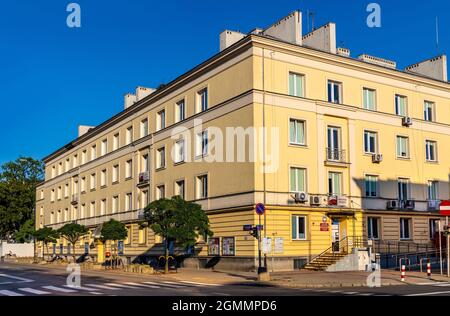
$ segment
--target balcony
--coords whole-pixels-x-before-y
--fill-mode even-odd
[[[77,194],[72,194],[71,199],[71,204],[74,205],[78,204],[79,200],[79,195]]]
[[[150,179],[150,175],[149,171],[145,171],[147,172],[141,172],[139,175],[138,182],[138,186],[143,186],[148,184]]]
[[[325,164],[329,165],[338,166],[346,166],[350,163],[347,162],[346,151],[338,148],[327,148],[326,151],[326,159]]]

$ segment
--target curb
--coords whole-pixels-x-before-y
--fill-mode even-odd
[[[329,283],[315,284],[297,283],[293,284],[276,282],[276,281],[272,284],[291,288],[307,289],[312,288],[310,289],[325,288],[341,288],[362,287],[367,287],[367,283]],[[406,284],[392,283],[383,283],[380,287],[387,286],[397,286],[408,285],[405,283]]]

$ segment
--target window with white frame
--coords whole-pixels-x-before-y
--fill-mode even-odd
[[[292,215],[291,220],[292,240],[305,240],[307,239],[306,228],[307,228],[306,223],[306,217],[304,216]]]
[[[92,175],[91,173],[90,180],[90,190],[94,190],[96,187],[96,175],[94,172]]]
[[[51,192],[50,201],[53,202],[55,201],[55,189],[52,189]]]
[[[55,216],[54,212],[51,212],[50,215],[50,224],[54,224],[55,222]]]
[[[146,154],[144,154],[141,159],[141,172],[148,172],[149,170],[149,168],[148,163],[149,165],[148,155]]]
[[[126,133],[126,145],[128,145],[133,142],[133,127],[131,126],[127,128]]]
[[[380,218],[376,217],[368,217],[367,222],[367,231],[368,239],[379,239],[380,237]]]
[[[378,195],[378,176],[374,175],[366,175],[365,178],[365,196],[368,197],[377,197]]]
[[[85,164],[87,160],[87,151],[85,150],[82,151],[81,160],[81,164]]]
[[[91,217],[91,218],[96,216],[96,205],[95,201],[92,201],[90,204],[89,212],[90,211],[89,217]]]
[[[376,132],[368,131],[364,131],[364,152],[368,154],[376,154],[378,150],[377,149],[377,143],[378,135]]]
[[[141,205],[140,206],[142,209],[146,207],[149,203],[148,196],[148,190],[142,190],[141,192],[140,203]]]
[[[117,150],[118,149],[119,149],[120,144],[120,140],[119,136],[120,137],[119,133],[116,133],[113,137],[113,151]]]
[[[304,76],[296,73],[290,72],[289,75],[289,95],[299,97],[304,97]]]
[[[119,210],[119,196],[117,195],[115,196],[113,196],[112,201],[112,212],[113,214],[118,212]]]
[[[147,119],[143,119],[140,124],[140,137],[146,137],[148,134],[149,127],[148,123],[148,119],[146,118]]]
[[[101,187],[105,187],[107,184],[107,170],[105,169],[104,168],[101,172],[101,184],[100,182]]]
[[[86,212],[86,206],[84,202],[82,205],[81,203],[80,212],[80,219],[84,219],[86,215],[85,210]]]
[[[108,144],[108,143],[107,139],[104,139],[101,144],[101,156],[103,156],[107,154],[108,148],[107,150]]]
[[[61,200],[62,194],[62,190],[61,185],[59,188],[58,186],[57,193],[57,199],[60,200]]]
[[[328,82],[328,102],[332,103],[341,104],[343,103],[342,96],[342,83],[330,80]]]
[[[63,172],[63,166],[61,161],[58,165],[58,175],[61,175]]]
[[[407,240],[412,239],[411,236],[411,222],[412,222],[411,218],[400,218],[400,239],[403,240]]]
[[[290,144],[300,145],[304,145],[306,144],[305,135],[305,121],[296,119],[290,119],[290,127],[289,125],[290,133]]]
[[[131,211],[133,209],[132,202],[133,202],[132,193],[127,193],[125,196],[125,211]]]
[[[342,173],[334,172],[329,172],[328,179],[328,192],[330,196],[341,196],[342,194]]]
[[[160,110],[157,114],[157,131],[164,129],[166,126],[166,113],[164,109],[162,110]]]
[[[156,188],[156,200],[165,198],[165,185],[158,185]]]
[[[437,148],[437,143],[434,141],[427,140],[426,143],[426,161],[432,162],[436,162],[437,160],[437,154],[436,156]]]
[[[363,108],[367,110],[375,111],[376,109],[376,90],[367,88],[363,88]]]
[[[400,158],[409,158],[409,138],[404,136],[397,136],[397,157]]]
[[[175,112],[175,122],[177,123],[184,120],[185,118],[185,99],[181,100],[176,103]]]
[[[290,192],[306,192],[306,170],[302,168],[292,167],[290,167]]]
[[[206,88],[203,89],[197,92],[197,112],[203,112],[207,110],[208,108],[208,89]]]
[[[72,164],[72,168],[74,168],[78,167],[78,154],[74,154],[73,157]]]
[[[69,171],[70,169],[70,160],[68,157],[65,162],[65,172]]]
[[[132,160],[128,160],[127,162],[126,160],[125,167],[125,178],[128,179],[132,178]]]
[[[100,205],[100,216],[102,216],[106,214],[106,199],[102,199]]]
[[[180,181],[176,181],[175,186],[175,194],[181,197],[181,198],[185,199],[185,180],[178,180]]]
[[[424,120],[427,121],[431,121],[429,122],[435,121],[435,104],[434,102],[426,101],[424,103]]]
[[[180,163],[185,161],[185,143],[184,139],[179,139],[175,144],[175,153],[174,151],[175,159],[175,163]]]
[[[438,197],[438,186],[439,182],[437,181],[428,181],[428,200],[432,201],[436,201],[439,200]]]
[[[438,219],[430,219],[429,222],[429,236],[430,240],[434,240],[436,236],[435,236],[436,234],[439,230],[439,224],[440,220]]]
[[[57,215],[57,223],[61,223],[62,219],[61,210],[58,210]]]
[[[406,117],[407,115],[407,97],[405,96],[399,95],[395,95],[395,111],[396,115]]]
[[[82,193],[86,191],[86,178],[84,177],[81,178],[80,189]]]
[[[51,176],[53,179],[56,175],[56,168],[54,165],[51,170]]]
[[[69,197],[69,185],[67,182],[64,187],[64,197],[67,198]]]
[[[112,181],[113,183],[117,183],[119,180],[119,165],[114,165],[112,171]]]
[[[410,180],[406,178],[399,178],[398,181],[398,197],[399,201],[404,201],[408,200],[410,196],[409,191],[409,182]]]
[[[157,150],[156,159],[156,169],[160,169],[165,168],[166,164],[165,158],[165,147],[162,147]]]
[[[196,153],[196,157],[203,157],[207,155],[208,153],[208,130],[204,130],[196,135],[196,149],[195,147]]]
[[[206,175],[202,175],[197,177],[197,199],[204,199],[208,197],[208,176]]]

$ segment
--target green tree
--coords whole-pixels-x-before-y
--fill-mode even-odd
[[[209,220],[206,214],[200,205],[192,202],[188,202],[177,195],[171,199],[163,199],[157,200],[149,204],[144,210],[145,218],[154,233],[164,238],[165,242],[165,273],[168,273],[169,267],[168,261],[169,257],[168,243],[172,241],[184,247],[194,246],[199,236],[212,236],[212,232],[210,231]]]
[[[48,248],[48,244],[51,243],[55,243],[57,242],[57,238],[59,238],[59,234],[58,231],[54,230],[50,227],[44,227],[34,232],[34,236],[36,240],[37,241],[42,242],[46,246],[47,254],[49,253]]]
[[[117,245],[118,241],[126,239],[128,234],[126,226],[122,223],[111,218],[109,222],[104,223],[102,228],[101,235],[101,239],[105,244],[107,240],[111,242],[112,258],[114,262],[118,256],[117,249]]]
[[[82,225],[74,223],[69,223],[61,227],[58,231],[58,233],[70,243],[72,244],[73,251],[73,255],[74,263],[76,260],[76,244],[79,240],[82,237],[88,234],[89,231],[88,228]]]
[[[33,212],[35,205],[36,196],[35,189],[37,184],[43,180],[44,170],[44,166],[42,162],[31,158],[24,158],[20,157],[15,161],[3,164],[0,168],[0,239],[5,239],[9,241],[14,240],[15,236],[23,225],[29,220],[33,219]]]
[[[34,219],[29,219],[20,227],[18,231],[15,235],[15,241],[19,243],[23,243],[30,242],[34,236],[35,228]]]

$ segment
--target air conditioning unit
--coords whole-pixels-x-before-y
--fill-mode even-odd
[[[383,160],[383,155],[381,154],[373,154],[372,157],[372,162],[375,163],[381,163]]]
[[[413,200],[408,200],[404,201],[404,208],[408,210],[414,210],[415,208],[415,201]]]
[[[313,206],[320,206],[322,204],[321,201],[321,197],[319,196],[310,196],[310,205]]]
[[[396,200],[392,200],[387,202],[387,209],[392,210],[400,209],[399,208],[399,202]]]
[[[294,198],[297,203],[306,203],[308,200],[308,196],[306,192],[297,192],[296,194],[295,192]]]
[[[428,203],[428,209],[432,211],[434,211],[439,210],[440,202],[440,200],[429,200]]]
[[[148,182],[150,177],[150,173],[147,171],[148,172],[143,172],[139,174],[139,183],[144,183]]]
[[[402,120],[402,125],[408,127],[412,125],[413,123],[412,118],[410,117],[404,117]]]

